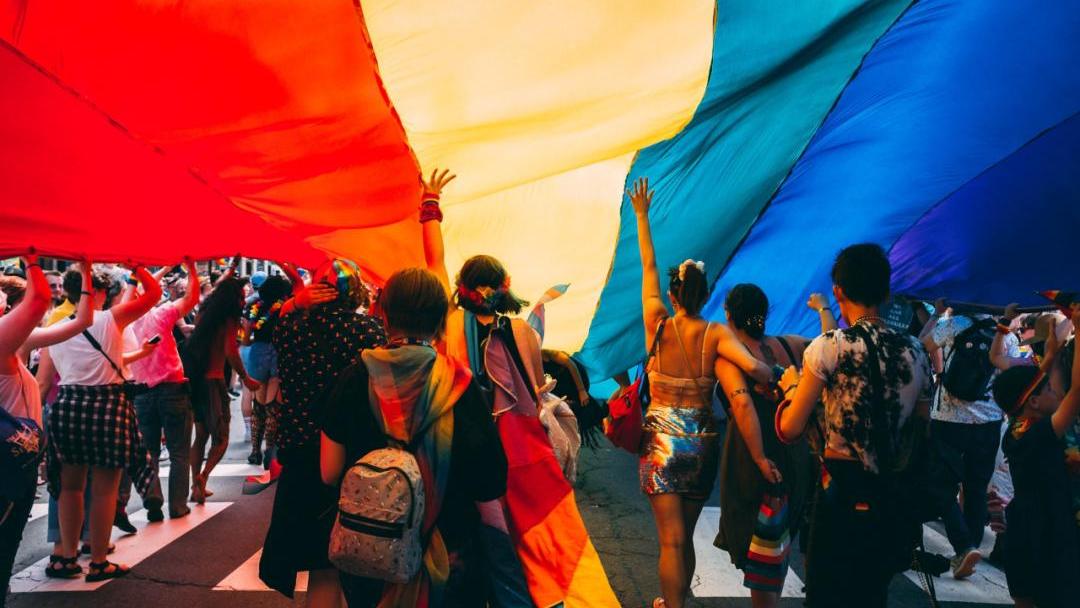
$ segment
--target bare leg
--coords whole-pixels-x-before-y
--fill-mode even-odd
[[[696,567],[696,555],[693,536],[696,525],[705,502],[684,497],[682,500],[683,521],[686,534],[685,557],[687,577],[687,595],[693,582]]]
[[[58,502],[61,537],[61,555],[67,558],[77,557],[82,530],[84,514],[84,493],[86,485],[88,467],[84,465],[62,465],[61,472],[61,490]],[[110,515],[109,525],[111,529],[112,520]],[[115,493],[112,500],[115,507]]]
[[[660,494],[649,496],[655,520],[660,544],[659,573],[663,598],[667,608],[683,608],[689,586],[688,565],[686,560],[688,540],[688,532],[684,521],[683,500],[678,494]]]
[[[306,604],[307,608],[342,608],[343,604],[339,573],[334,569],[309,571],[309,578]]]
[[[90,515],[90,535],[91,557],[92,562],[101,563],[106,562],[113,521],[116,513],[118,492],[120,479],[123,470],[118,468],[108,468],[94,467],[92,478],[92,485]]]
[[[224,456],[227,450],[229,442],[229,418],[227,414],[217,417],[217,428],[213,429],[209,429],[211,435],[210,439],[211,443],[209,452],[201,473],[200,478],[203,493],[209,497],[212,493],[206,491],[206,483],[212,471]]]
[[[775,608],[779,605],[780,595],[778,592],[764,591],[753,589],[750,591],[751,595],[752,608]]]
[[[200,475],[207,442],[209,438],[209,434],[204,423],[200,422],[195,422],[195,437],[191,448],[190,459],[190,464],[192,475],[192,500],[200,503],[204,500]]]

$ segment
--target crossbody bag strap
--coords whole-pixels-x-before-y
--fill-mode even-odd
[[[649,350],[642,364],[643,368],[643,373],[647,373],[651,359],[655,357],[658,351],[662,335],[668,318],[663,316],[658,322],[654,337]]]
[[[672,320],[680,350],[685,364],[688,370],[692,371],[688,354],[685,348],[681,333],[678,328],[676,319],[673,316]],[[704,375],[704,369],[702,369],[700,374],[692,379],[694,384],[698,391],[702,399],[702,403],[706,406],[711,405],[712,401],[707,391],[702,390],[701,386],[698,382],[698,377]]]
[[[113,369],[120,377],[124,382],[128,381],[126,377],[118,366],[104,350],[100,344],[91,334],[88,330],[84,330],[82,334],[94,349],[98,351],[103,356]]]
[[[871,422],[873,426],[873,434],[877,439],[876,449],[879,474],[892,471],[892,441],[889,434],[887,416],[885,411],[884,396],[884,386],[880,366],[880,359],[877,346],[870,334],[865,328],[856,324],[852,329],[859,334],[867,349],[867,362],[872,393],[871,414]]]
[[[790,365],[797,365],[798,362],[795,355],[793,350],[787,340],[783,336],[775,336],[776,340],[779,342],[783,349],[789,357]]]

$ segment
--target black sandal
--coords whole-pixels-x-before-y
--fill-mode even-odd
[[[104,581],[125,576],[130,572],[130,568],[122,566],[106,560],[105,562],[98,563],[90,562],[89,569],[85,579],[88,583]]]
[[[45,570],[46,576],[50,578],[70,579],[77,578],[83,574],[83,568],[77,564],[77,557],[67,558],[56,555],[49,555],[49,563]]]
[[[80,555],[91,555],[92,552],[89,544],[83,544],[80,549]],[[115,551],[117,546],[113,543],[109,543],[107,550],[107,554],[112,555]]]

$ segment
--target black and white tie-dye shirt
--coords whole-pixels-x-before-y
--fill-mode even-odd
[[[867,470],[877,472],[875,448],[871,441],[872,434],[871,409],[874,400],[867,360],[866,344],[859,334],[850,329],[828,331],[811,342],[804,353],[804,370],[824,381],[822,428],[829,449],[859,460]],[[914,410],[917,402],[930,400],[932,392],[932,379],[930,362],[924,348],[914,337],[868,323],[862,323],[877,346],[884,388],[883,405],[887,411],[891,437],[897,442],[900,429]]]

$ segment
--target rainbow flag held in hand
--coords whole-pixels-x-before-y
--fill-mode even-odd
[[[1070,305],[1076,302],[1080,302],[1080,294],[1076,292],[1056,290],[1045,290],[1037,293],[1046,298],[1058,306],[1059,309],[1067,316],[1071,315]]]
[[[558,284],[549,288],[537,301],[527,319],[528,324],[538,333],[541,343],[543,342],[546,321],[545,314],[545,305],[550,302],[564,295],[571,284]]]

